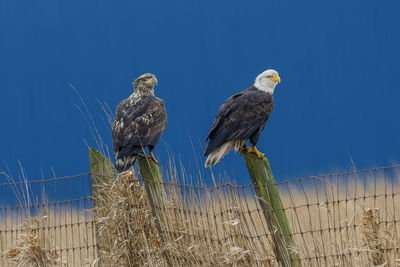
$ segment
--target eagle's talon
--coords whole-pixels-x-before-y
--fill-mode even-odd
[[[247,146],[247,150],[246,153],[255,153],[259,159],[260,158],[261,158],[265,156],[266,155],[262,153],[257,150],[256,146],[251,147],[253,148],[248,148]]]
[[[146,156],[151,159],[158,165],[158,161],[156,160],[152,152],[151,152]]]
[[[265,154],[258,151],[255,152],[258,158],[262,158],[266,155]]]

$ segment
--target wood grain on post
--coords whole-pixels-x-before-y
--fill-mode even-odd
[[[139,172],[141,176],[152,208],[152,212],[155,219],[156,226],[159,233],[162,244],[166,246],[166,240],[163,229],[162,230],[163,216],[162,211],[164,195],[165,193],[163,189],[162,180],[158,166],[155,162],[147,157],[141,156],[137,157],[139,168]],[[164,255],[167,262],[168,266],[172,266],[168,253],[164,249],[163,251]]]
[[[300,260],[298,255],[295,251],[291,228],[286,214],[268,161],[266,157],[259,158],[253,153],[244,153],[244,159],[262,209],[275,247],[274,252],[278,260],[282,266],[301,266]]]
[[[89,155],[90,167],[91,177],[92,189],[94,200],[94,206],[101,205],[100,200],[102,199],[101,194],[101,187],[105,184],[109,184],[110,182],[114,182],[114,165],[100,152],[93,148],[89,148]]]
[[[98,213],[99,211],[104,204],[105,199],[101,190],[102,186],[114,182],[114,165],[101,153],[95,149],[89,147],[89,157],[91,177],[91,182],[93,198],[93,203],[96,208],[96,217],[100,217],[103,215]],[[99,235],[97,230],[96,231],[96,241],[98,249],[100,249],[98,253],[100,253],[102,247],[105,242]],[[98,266],[103,266],[101,254],[99,258]],[[96,229],[100,228],[96,224]]]

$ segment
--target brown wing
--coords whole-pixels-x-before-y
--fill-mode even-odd
[[[164,105],[163,100],[153,96],[145,96],[135,101],[132,97],[125,100],[118,105],[116,114],[112,128],[113,151],[117,152],[125,147],[144,147],[150,145],[156,145],[160,138],[163,131],[167,125],[167,117]]]
[[[213,124],[207,137],[209,141],[205,153],[205,157],[213,151],[228,141],[235,140],[246,140],[255,136],[258,142],[258,137],[265,126],[268,120],[273,107],[273,98],[271,94],[263,92],[253,87],[231,97],[220,107]]]

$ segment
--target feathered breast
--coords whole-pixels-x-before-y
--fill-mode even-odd
[[[112,128],[113,151],[118,151],[121,147],[130,146],[141,146],[156,145],[153,143],[158,142],[163,130],[167,127],[167,117],[163,101],[155,96],[144,96],[137,98],[131,97],[121,102],[118,106]]]

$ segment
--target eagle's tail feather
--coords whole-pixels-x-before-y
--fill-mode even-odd
[[[120,173],[129,170],[134,164],[138,155],[143,149],[142,147],[138,146],[129,146],[125,147],[122,147],[120,150],[116,151],[116,160],[115,167],[118,173]]]
[[[245,141],[239,140],[234,140],[226,142],[225,143],[213,151],[208,155],[204,166],[207,168],[207,167],[211,167],[218,163],[223,157],[233,149],[237,151],[244,145]]]
[[[130,156],[122,158],[117,158],[115,166],[118,173],[121,173],[126,171],[130,169],[134,164],[136,160],[136,155],[131,155],[133,156]]]

